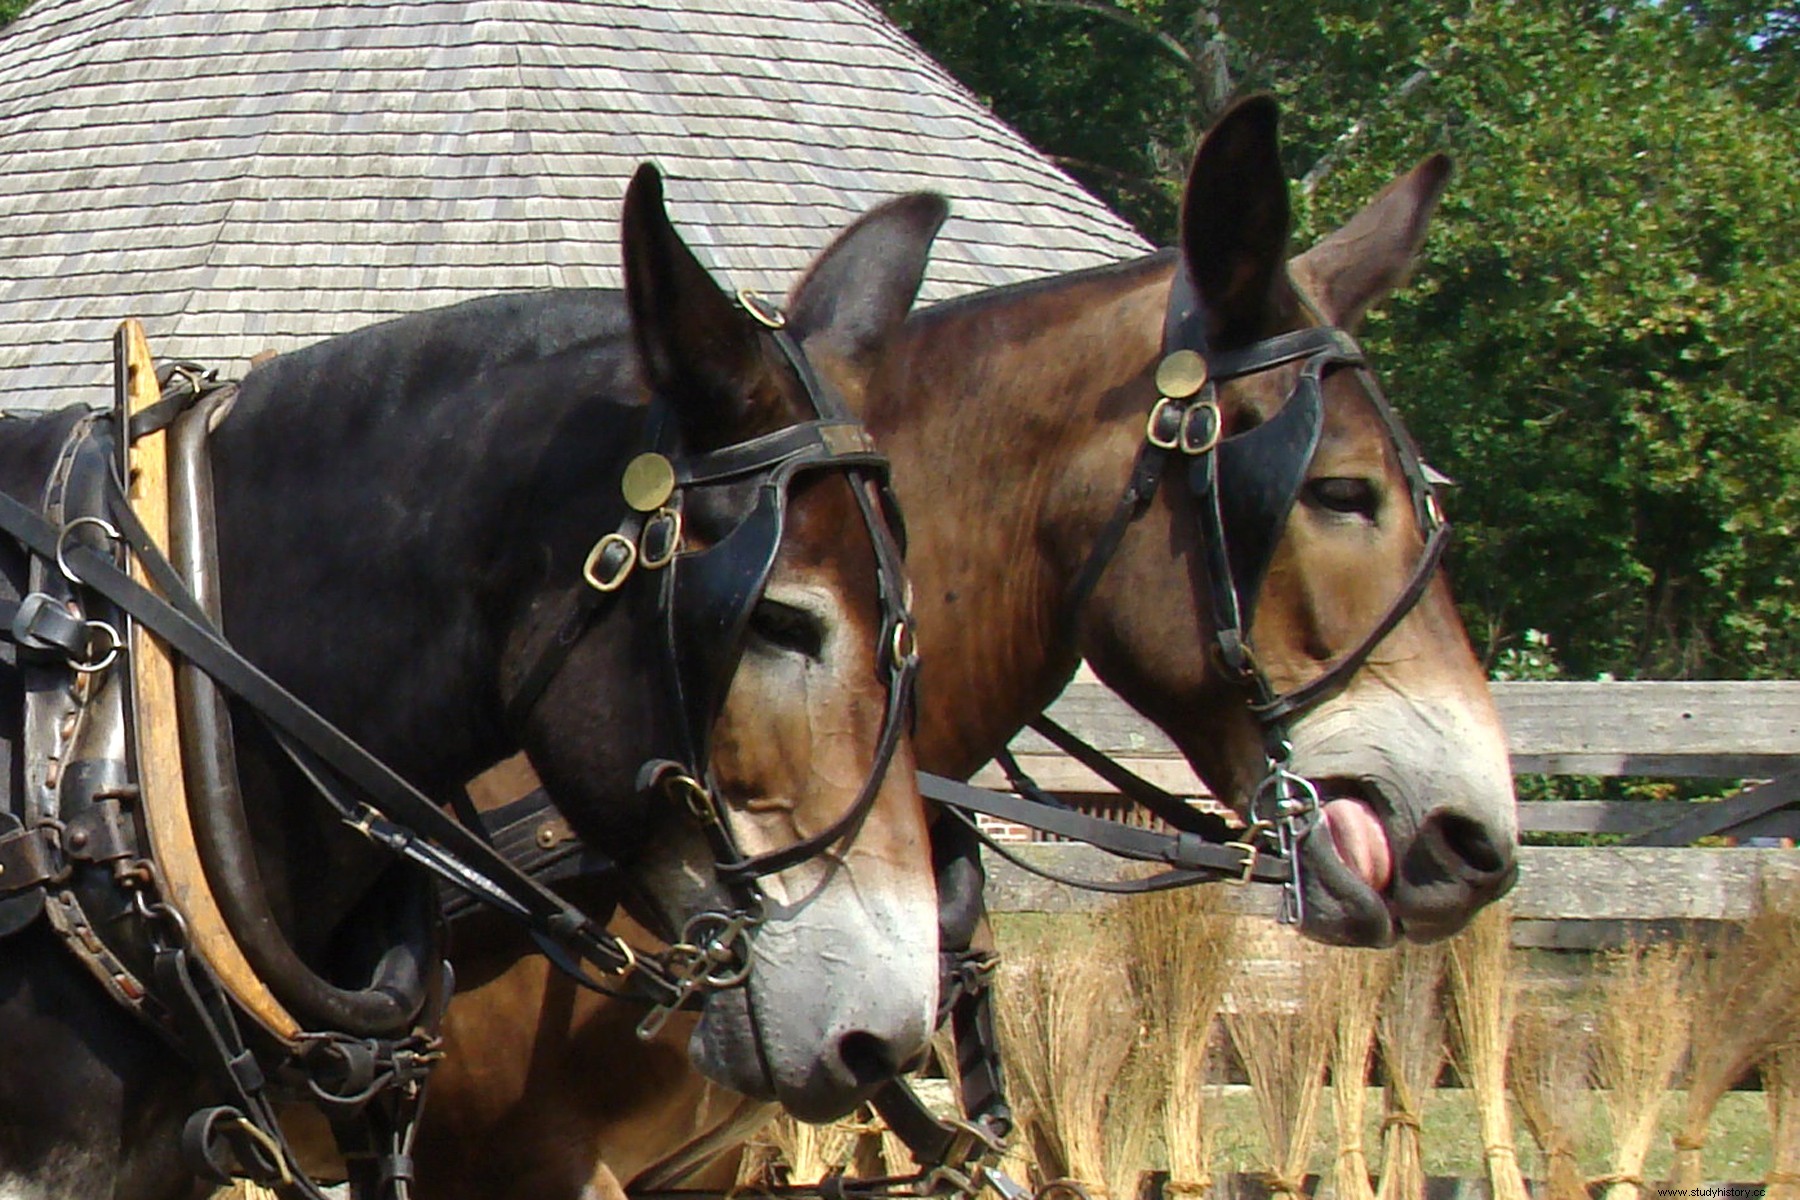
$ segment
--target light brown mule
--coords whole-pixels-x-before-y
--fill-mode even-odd
[[[921,768],[959,777],[974,771],[1062,689],[1082,655],[1127,700],[1169,733],[1215,792],[1241,805],[1267,765],[1242,687],[1218,668],[1190,494],[1166,485],[1128,533],[1079,618],[1077,644],[1062,637],[1070,588],[1124,488],[1146,428],[1175,254],[969,297],[914,315],[878,345],[808,348],[846,387],[889,453],[907,519],[924,669],[915,749]],[[1318,781],[1330,803],[1304,848],[1307,933],[1325,940],[1384,946],[1399,936],[1444,937],[1511,884],[1516,830],[1503,736],[1480,670],[1440,577],[1342,691],[1296,724],[1293,769]],[[451,1060],[438,1080],[419,1153],[434,1196],[529,1195],[555,1200],[606,1194],[621,1181],[664,1185],[741,1134],[744,1110],[691,1073],[676,1072],[675,1032],[650,1049],[630,1045],[630,1014],[547,976],[541,963],[525,958],[494,983],[460,996],[450,1012]],[[1197,155],[1184,214],[1183,254],[1206,308],[1209,345],[1224,351],[1321,318],[1348,328],[1405,276],[1449,171],[1436,157],[1396,181],[1342,229],[1283,266],[1289,222],[1270,102],[1252,101],[1228,114]],[[1281,691],[1306,683],[1373,629],[1405,586],[1423,547],[1393,444],[1351,372],[1327,377],[1325,431],[1264,583],[1252,632],[1258,659]],[[1228,434],[1267,418],[1290,391],[1295,369],[1285,367],[1220,389]],[[892,219],[879,210],[830,250],[791,301],[804,311],[812,284],[833,277],[843,253]],[[533,1171],[534,1190],[479,1190],[472,1182]]]

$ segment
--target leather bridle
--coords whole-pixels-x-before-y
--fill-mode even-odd
[[[673,939],[678,947],[692,947],[695,987],[720,988],[742,983],[749,969],[749,938],[763,912],[759,879],[807,861],[856,835],[873,806],[901,737],[909,727],[917,663],[896,505],[889,490],[888,463],[840,395],[816,373],[776,307],[749,292],[739,292],[739,304],[769,338],[801,386],[815,417],[749,440],[685,457],[673,446],[675,422],[665,401],[654,399],[649,422],[651,448],[628,463],[620,488],[630,511],[616,528],[598,539],[586,557],[580,580],[550,632],[531,652],[507,710],[511,728],[520,729],[575,646],[634,574],[656,576],[659,619],[681,744],[676,757],[649,759],[638,773],[639,792],[680,802],[699,823],[715,857],[715,876],[733,897],[733,911],[700,913]],[[830,826],[778,849],[748,856],[737,843],[711,766],[711,734],[742,651],[750,616],[766,587],[784,536],[789,489],[796,476],[833,470],[845,474],[873,548],[882,618],[879,670],[886,686],[886,708],[873,762],[854,800]],[[691,490],[728,487],[750,492],[749,504],[729,529],[706,546],[687,546],[684,500]],[[649,1034],[673,1006],[664,1002],[646,1020]]]
[[[1129,482],[1064,599],[1065,631],[1074,642],[1082,609],[1116,553],[1129,526],[1146,512],[1166,472],[1183,462],[1205,561],[1213,651],[1228,674],[1249,691],[1265,754],[1265,774],[1250,797],[1245,845],[1271,833],[1292,870],[1283,885],[1282,922],[1298,924],[1304,916],[1297,844],[1317,819],[1321,803],[1315,784],[1290,770],[1292,722],[1341,691],[1389,633],[1422,598],[1440,563],[1449,533],[1432,477],[1404,424],[1384,396],[1352,335],[1327,324],[1279,334],[1230,351],[1207,346],[1204,312],[1186,265],[1178,262],[1172,279],[1156,381],[1158,393]],[[1323,379],[1335,370],[1353,370],[1395,450],[1424,543],[1407,582],[1357,646],[1338,656],[1315,679],[1279,694],[1257,661],[1249,635],[1261,586],[1319,443],[1324,421]],[[1272,417],[1241,433],[1226,437],[1218,395],[1220,384],[1298,362],[1302,365],[1292,391]]]

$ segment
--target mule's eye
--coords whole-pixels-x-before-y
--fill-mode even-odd
[[[771,647],[803,655],[815,661],[821,660],[826,634],[824,623],[818,615],[804,608],[765,598],[757,603],[751,613],[749,628],[751,635]]]
[[[1359,516],[1371,521],[1375,520],[1379,497],[1374,485],[1368,479],[1353,477],[1322,477],[1309,480],[1306,485],[1306,498],[1311,505],[1336,513]]]

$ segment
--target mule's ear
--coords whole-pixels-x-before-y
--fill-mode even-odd
[[[847,228],[818,256],[788,294],[788,327],[810,349],[815,340],[829,353],[851,362],[860,362],[879,351],[907,315],[922,282],[932,241],[948,215],[948,204],[939,194],[912,193],[883,203]]]
[[[1424,241],[1429,221],[1453,171],[1449,157],[1437,153],[1388,186],[1356,216],[1289,264],[1293,278],[1309,295],[1327,319],[1347,329],[1354,329],[1367,310],[1404,282]]]
[[[702,451],[737,440],[746,433],[753,386],[764,371],[750,320],[716,282],[676,232],[664,209],[662,179],[655,165],[645,163],[635,172],[625,196],[622,239],[625,285],[634,336],[649,386],[674,405],[690,447]]]
[[[1278,107],[1272,96],[1254,96],[1232,107],[1204,137],[1189,174],[1181,217],[1181,248],[1207,317],[1208,342],[1221,350],[1240,346],[1267,334],[1272,321],[1291,312],[1292,296],[1284,269],[1290,220],[1286,179],[1281,166],[1277,133]]]

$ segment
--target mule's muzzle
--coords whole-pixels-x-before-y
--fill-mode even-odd
[[[1477,817],[1450,807],[1440,807],[1427,814],[1400,859],[1390,902],[1408,937],[1416,941],[1431,941],[1451,936],[1463,928],[1478,909],[1506,894],[1517,880],[1516,840],[1509,834],[1501,834]]]
[[[852,1022],[826,1030],[817,1040],[798,1037],[778,1019],[759,1022],[759,1032],[751,1046],[735,1038],[728,1022],[749,1017],[742,990],[709,996],[707,1016],[695,1030],[690,1046],[690,1058],[713,1080],[754,1099],[777,1102],[800,1120],[816,1123],[839,1119],[870,1098],[880,1086],[901,1074],[908,1063],[920,1058],[924,1035],[921,1029],[886,1035]]]
[[[1501,829],[1460,807],[1445,805],[1428,810],[1409,837],[1391,800],[1369,781],[1319,780],[1325,813],[1300,845],[1302,884],[1305,889],[1303,932],[1316,941],[1373,948],[1391,945],[1403,936],[1415,941],[1435,941],[1460,931],[1480,908],[1506,894],[1517,878],[1516,839],[1510,827]]]

